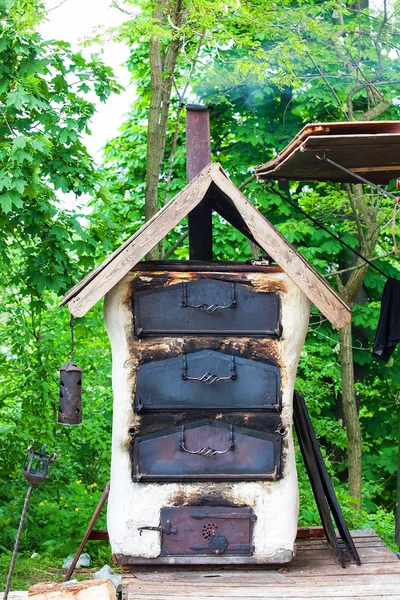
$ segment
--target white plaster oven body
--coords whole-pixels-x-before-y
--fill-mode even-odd
[[[284,455],[282,478],[276,481],[143,483],[132,480],[129,428],[140,426],[140,416],[134,413],[133,396],[135,385],[135,373],[142,345],[157,345],[161,348],[167,341],[163,338],[141,340],[133,336],[133,314],[130,299],[132,281],[137,278],[149,278],[153,275],[142,271],[131,271],[105,297],[105,322],[112,349],[113,373],[112,377],[114,399],[111,478],[111,489],[108,505],[108,530],[113,553],[122,556],[141,559],[154,559],[160,555],[161,547],[160,532],[147,530],[140,533],[138,527],[159,525],[161,508],[177,505],[177,498],[181,499],[182,505],[190,504],[190,499],[204,490],[224,498],[233,505],[244,505],[252,508],[256,516],[253,533],[254,552],[251,559],[243,562],[284,562],[290,560],[294,547],[298,517],[298,489],[292,432],[292,402],[297,366],[308,326],[310,306],[308,298],[283,272],[259,273],[246,273],[248,280],[256,291],[275,291],[280,295],[282,336],[277,339],[259,339],[266,352],[274,351],[278,358],[281,371],[282,391],[282,424],[285,428]],[[190,278],[187,273],[176,273],[171,286]],[[212,557],[208,563],[224,563],[224,557]],[[181,340],[175,335],[175,343],[179,346]]]

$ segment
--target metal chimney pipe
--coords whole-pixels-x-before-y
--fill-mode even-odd
[[[210,130],[209,110],[207,106],[199,105],[186,105],[186,155],[187,159],[186,168],[188,183],[200,173],[202,169],[208,165],[211,161]]]
[[[186,110],[186,162],[187,180],[189,182],[200,173],[202,169],[208,165],[211,161],[210,128],[209,110],[207,106],[199,105],[187,105]],[[189,225],[189,241],[190,259],[195,260],[208,261],[212,260],[212,208],[210,200],[205,198],[197,207],[190,212],[188,217]]]

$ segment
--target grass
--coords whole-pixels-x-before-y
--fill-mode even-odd
[[[11,590],[17,591],[25,591],[35,584],[42,582],[54,582],[59,583],[63,581],[66,571],[62,567],[63,559],[47,555],[39,556],[35,558],[20,553],[17,557],[16,564],[12,581]],[[90,568],[75,569],[72,578],[80,580],[93,579],[93,573],[101,568],[105,564],[110,564],[114,571],[118,572],[118,567],[112,564],[111,559],[111,555],[107,559],[92,561]],[[7,578],[11,558],[11,554],[2,553],[0,557],[0,591],[4,590]]]

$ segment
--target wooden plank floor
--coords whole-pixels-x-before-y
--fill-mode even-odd
[[[352,600],[381,600],[387,598],[394,600],[400,600],[400,561],[373,530],[359,530],[351,532],[362,562],[361,567],[348,560],[346,564],[346,568],[342,568],[324,538],[297,539],[297,555],[291,563],[280,567],[276,565],[268,567],[215,569],[201,570],[190,568],[169,567],[137,568],[130,566],[123,574],[123,591],[122,600],[191,600],[207,600],[258,599],[322,600],[329,599]]]

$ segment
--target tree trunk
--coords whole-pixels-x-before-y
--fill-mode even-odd
[[[356,400],[352,341],[352,331],[351,324],[339,332],[342,384],[342,399],[344,418],[348,443],[348,482],[350,495],[357,500],[356,507],[361,509],[362,489],[362,436]],[[358,184],[346,186],[354,218],[356,222],[361,253],[369,260],[373,257],[376,243],[379,236],[379,226],[377,219],[379,204],[369,203],[362,185]],[[356,264],[359,268],[353,271],[346,283],[339,280],[339,290],[349,306],[353,307],[364,282],[365,276],[368,270],[368,264],[359,258]]]
[[[342,394],[343,410],[348,442],[348,482],[350,495],[357,500],[356,507],[361,509],[362,485],[362,442],[361,429],[358,415],[355,391],[354,386],[354,371],[353,360],[351,323],[339,331],[342,384]]]
[[[145,218],[147,222],[158,210],[158,185],[164,157],[168,120],[169,108],[176,63],[181,43],[178,34],[172,39],[167,48],[162,48],[160,37],[156,34],[150,39],[150,51],[149,55],[150,61],[151,82],[150,105],[148,119],[148,129],[146,161]],[[182,0],[175,0],[173,15],[169,14],[171,4],[163,0],[158,0],[153,15],[154,23],[161,23],[166,15],[170,18],[174,25],[175,30],[180,28],[182,17]],[[149,260],[159,259],[159,250],[157,245],[146,255]]]
[[[343,407],[348,443],[349,483],[350,494],[361,504],[362,476],[361,466],[362,460],[362,439],[354,387],[354,373],[351,325],[339,332],[342,381],[342,393]],[[377,119],[389,109],[391,104],[375,86],[373,80],[363,76],[363,80],[359,79],[361,63],[361,51],[355,61],[351,53],[345,51],[340,41],[346,30],[346,22],[347,18],[342,10],[343,5],[338,0],[338,22],[340,26],[336,32],[335,37],[331,40],[339,61],[353,81],[347,97],[347,109],[343,110],[348,119],[361,121]],[[359,247],[362,254],[369,259],[373,257],[380,230],[378,216],[381,200],[372,194],[368,195],[362,184],[344,184],[348,195],[352,213],[351,219],[356,222]],[[356,265],[360,269],[354,270],[347,281],[338,277],[339,291],[352,308],[363,285],[368,266],[358,258]],[[378,72],[382,64],[382,56],[385,51],[380,39],[383,34],[388,31],[389,23],[385,2],[383,18],[379,26],[378,33],[374,36],[371,29],[369,33],[371,37],[371,46],[375,47]],[[361,115],[353,103],[357,93],[364,91],[368,101],[368,110]],[[355,13],[359,13],[370,4],[367,0],[361,0],[351,8]],[[340,109],[345,108],[337,97]],[[328,88],[332,91],[331,86],[325,81]],[[358,24],[361,28],[361,19]],[[360,29],[357,35],[361,35]]]

